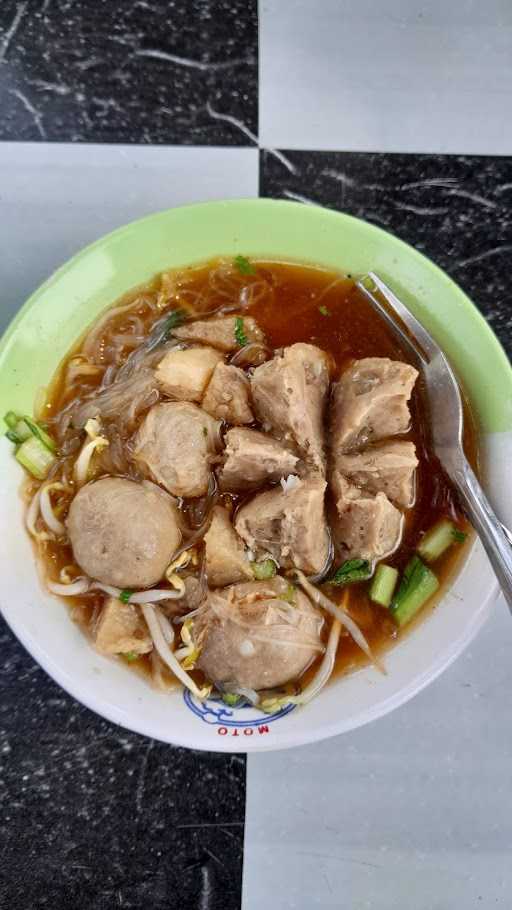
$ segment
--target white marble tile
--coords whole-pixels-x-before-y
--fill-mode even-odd
[[[148,214],[174,206],[215,199],[254,196],[258,194],[258,150],[253,148],[171,147],[155,147],[112,145],[83,145],[32,143],[0,143],[0,235],[2,296],[0,302],[0,331],[4,328],[28,295],[59,266],[82,247],[120,225]]]
[[[512,102],[512,4],[507,0],[456,0],[452,3],[441,0],[388,0],[382,3],[372,0],[262,0],[260,7],[260,144],[265,147],[363,151],[512,154],[512,120],[508,115]]]
[[[375,723],[347,735],[292,751],[248,756],[248,768],[243,910],[303,910],[337,908],[344,910],[481,910],[492,907],[510,908],[512,901],[512,719],[512,620],[502,600],[473,646],[442,677],[401,709]]]

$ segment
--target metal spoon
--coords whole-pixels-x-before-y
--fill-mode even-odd
[[[480,538],[485,549],[509,607],[512,612],[512,533],[500,523],[465,456],[462,443],[464,415],[460,391],[454,374],[445,356],[433,338],[387,285],[375,273],[371,272],[357,282],[357,286],[396,335],[402,346],[418,365],[424,378],[430,409],[432,438],[434,450],[448,476],[456,488],[469,519]]]

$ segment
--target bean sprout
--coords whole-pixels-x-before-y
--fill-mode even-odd
[[[303,705],[315,698],[327,683],[333,671],[342,626],[339,620],[335,619],[331,626],[327,646],[322,660],[314,677],[302,692],[297,695],[275,697],[271,696],[262,700],[261,707],[266,713],[271,713],[289,704]]]
[[[81,487],[87,480],[91,459],[95,450],[103,448],[109,445],[109,441],[105,438],[101,436],[96,436],[84,445],[75,463],[74,472],[75,481],[78,487]]]
[[[41,489],[39,489],[32,498],[26,514],[26,525],[27,529],[32,536],[37,537],[38,535],[35,525],[40,513],[40,503]]]
[[[190,675],[183,669],[167,643],[159,620],[157,612],[152,604],[147,603],[142,606],[142,611],[155,647],[160,657],[172,672],[193,695],[202,700],[208,697],[211,691],[211,686],[204,687],[200,689]]]
[[[171,599],[178,599],[183,595],[179,591],[167,589],[148,589],[131,593],[126,599],[126,603],[139,604],[137,605]],[[106,584],[97,581],[93,581],[90,587],[101,590],[113,597],[119,599],[122,592],[120,588]]]
[[[174,642],[175,634],[172,625],[167,618],[158,610],[157,617],[159,622],[165,639],[168,645],[171,646]]]
[[[112,597],[119,599],[122,592],[122,589],[106,584],[101,583],[94,580],[91,584],[91,588],[100,590]]]
[[[168,582],[170,583],[175,590],[179,592],[182,597],[186,593],[186,589],[184,581],[176,572],[169,573],[167,569],[165,574]]]
[[[377,669],[385,675],[385,670],[381,662],[374,656],[370,647],[365,637],[353,619],[347,614],[343,608],[337,605],[323,594],[320,590],[311,584],[300,570],[294,570],[296,578],[312,601],[329,613],[345,627],[356,643],[364,652]]]
[[[128,603],[144,605],[145,604],[170,599],[179,599],[183,596],[180,591],[165,589],[148,589],[150,590],[136,592],[130,595],[128,599]]]
[[[46,525],[58,537],[63,537],[66,533],[66,526],[55,516],[50,498],[50,492],[53,490],[66,490],[65,486],[59,482],[44,485],[40,490],[40,497],[39,504],[41,514]]]
[[[168,582],[175,588],[184,592],[185,588],[184,582],[177,574],[179,570],[186,568],[192,559],[192,553],[190,549],[189,551],[184,551],[170,563],[165,572],[165,576]]]
[[[62,584],[47,580],[47,588],[53,593],[63,596],[75,596],[87,593],[90,588],[90,579],[83,577],[69,584]]]
[[[254,706],[258,705],[260,701],[260,697],[258,693],[254,690],[246,687],[240,686],[229,686],[229,694],[239,695],[241,696]],[[226,690],[227,688],[225,685],[224,687]]]
[[[74,565],[67,565],[62,567],[59,573],[59,578],[61,583],[68,584],[74,582],[72,581],[77,579],[70,575],[69,571],[74,569]]]
[[[198,643],[194,642],[191,631],[192,625],[192,621],[187,621],[182,626],[180,632],[183,646],[174,652],[177,659],[181,661],[184,669],[193,669],[201,652],[201,647]]]

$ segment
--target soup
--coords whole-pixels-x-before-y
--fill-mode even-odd
[[[427,405],[420,376],[350,276],[298,264],[247,260],[241,256],[160,275],[107,310],[62,363],[35,420],[10,413],[6,418],[18,460],[27,468],[27,523],[49,591],[65,598],[75,619],[98,650],[148,675],[162,689],[181,681],[198,698],[219,696],[232,705],[247,700],[268,710],[289,702],[307,703],[331,677],[370,659],[382,670],[382,653],[431,607],[462,559],[468,529],[456,495],[431,448]],[[474,464],[476,457],[476,433],[467,412],[465,448]]]

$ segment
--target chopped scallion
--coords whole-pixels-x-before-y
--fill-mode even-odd
[[[359,558],[355,558],[347,561],[338,568],[332,577],[328,580],[331,585],[342,585],[356,582],[368,579],[371,575],[371,567],[369,561]]]
[[[55,455],[44,445],[40,439],[33,436],[31,436],[18,446],[15,455],[17,461],[36,478],[42,480],[47,476],[48,472],[55,461]]]
[[[414,556],[407,566],[396,595],[390,608],[392,614],[398,625],[402,626],[409,622],[437,590],[439,586],[439,581],[433,572],[422,561],[418,556]]]
[[[256,269],[254,267],[247,258],[241,255],[237,255],[234,259],[234,264],[238,271],[243,275],[251,275],[256,273]]]
[[[370,596],[371,600],[385,607],[389,607],[396,585],[398,578],[398,571],[394,568],[385,564],[379,564],[376,571],[370,590]]]
[[[4,415],[4,420],[8,428],[11,430],[15,429],[17,422],[18,424],[19,417],[13,411],[9,411]]]
[[[260,580],[266,580],[275,576],[277,572],[276,563],[271,559],[266,559],[259,562],[252,562],[251,566],[255,579]]]
[[[40,440],[43,445],[52,452],[55,453],[56,449],[56,446],[54,441],[42,427],[28,416],[24,416],[22,421],[26,424],[33,436]]]
[[[321,315],[325,316],[329,316],[330,315],[330,311],[328,309],[325,305],[319,305],[318,309]]]
[[[18,445],[22,443],[32,435],[37,438],[52,452],[56,452],[56,447],[54,441],[42,427],[28,416],[20,417],[11,411],[5,415],[4,420],[8,427],[8,431],[6,435],[11,441]]]
[[[135,652],[131,651],[130,652],[126,652],[121,655],[127,662],[133,662],[138,659],[139,655]]]
[[[427,562],[433,562],[439,558],[455,541],[462,542],[456,535],[461,534],[452,521],[448,519],[442,519],[431,528],[423,537],[417,547],[418,554]]]
[[[244,328],[244,322],[243,318],[239,316],[235,318],[235,339],[238,345],[241,347],[245,346],[248,342],[248,339],[245,333]]]
[[[17,422],[14,428],[11,433],[16,436],[16,440],[17,444],[19,444],[27,439],[32,435],[32,431],[29,426],[25,419],[21,418]],[[7,433],[6,435],[11,438]]]
[[[129,589],[126,589],[122,590],[119,596],[119,600],[124,604],[127,604],[134,591]]]
[[[162,341],[167,340],[172,330],[180,325],[184,321],[186,314],[182,309],[177,308],[170,313],[164,323],[162,329],[163,333],[162,337]]]
[[[279,595],[279,599],[283,600],[291,604],[295,604],[296,598],[296,588],[293,584],[289,584],[287,590],[284,594]]]
[[[231,707],[236,707],[242,700],[242,696],[237,694],[229,693],[224,693],[221,697],[223,702],[227,705]]]

